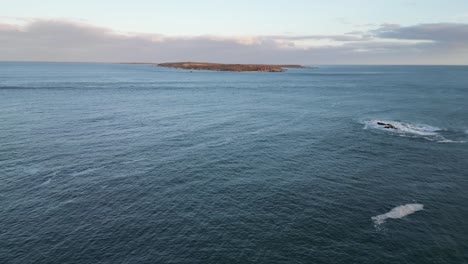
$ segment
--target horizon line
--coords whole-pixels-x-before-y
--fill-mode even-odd
[[[284,65],[295,64],[305,66],[321,66],[319,65],[328,66],[458,66],[462,67],[464,66],[468,66],[468,64],[368,64],[364,63],[362,64],[350,63],[332,64],[334,63],[326,64],[328,63],[314,64],[288,63],[240,63],[222,62],[192,61],[188,60],[186,61],[177,61],[180,62],[207,63],[226,64],[255,64],[262,65],[260,64],[271,65]],[[0,63],[78,63],[101,64],[139,64],[143,65],[145,64],[152,65],[156,65],[162,63],[173,63],[176,61],[158,62],[137,62],[133,61],[123,62],[117,62],[95,61],[58,61],[34,60],[0,60]]]

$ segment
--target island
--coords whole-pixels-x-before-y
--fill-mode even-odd
[[[310,68],[305,66],[299,65],[280,65],[258,64],[226,64],[216,63],[194,62],[176,62],[172,63],[163,63],[157,64],[157,66],[164,67],[180,69],[191,70],[201,70],[222,71],[245,72],[284,72],[288,68]]]

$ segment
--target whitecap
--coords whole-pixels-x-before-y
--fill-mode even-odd
[[[468,141],[458,140],[454,140],[444,139],[437,142],[440,143],[465,143]]]
[[[422,136],[434,136],[438,135],[438,131],[441,131],[442,129],[437,127],[424,124],[416,124],[406,123],[398,121],[374,120],[364,121],[365,128],[370,128],[383,130],[388,131],[395,133],[406,134],[410,134]],[[387,128],[382,125],[377,124],[379,123],[391,124],[395,128]]]
[[[390,211],[384,214],[378,215],[370,218],[374,221],[375,224],[381,224],[385,222],[385,220],[389,218],[396,219],[402,218],[406,216],[414,213],[417,211],[423,210],[424,205],[422,204],[408,204],[404,205],[401,205],[394,208]]]
[[[407,123],[399,121],[375,120],[368,120],[363,122],[364,126],[364,129],[374,129],[397,135],[401,137],[416,138],[421,138],[426,140],[438,142],[443,143],[466,143],[461,141],[451,142],[451,140],[446,138],[441,134],[447,133],[449,130],[429,125],[414,123]]]
[[[372,120],[367,120],[362,122],[364,125],[364,129],[373,129],[382,131],[402,137],[411,138],[421,138],[429,141],[433,141],[439,143],[467,143],[466,137],[459,135],[461,131],[459,130],[450,130],[429,125],[424,124],[412,123],[407,123],[399,121],[395,121],[381,120],[374,119]],[[445,137],[451,134],[451,138],[447,138]],[[468,130],[462,132],[468,133]]]

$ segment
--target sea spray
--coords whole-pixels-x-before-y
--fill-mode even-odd
[[[390,211],[384,214],[379,215],[371,218],[374,222],[376,224],[380,224],[384,223],[386,219],[391,218],[395,219],[402,218],[408,215],[412,214],[417,211],[423,210],[424,205],[422,204],[407,204],[405,205],[401,205],[394,208]]]
[[[396,121],[374,120],[369,120],[364,122],[366,128],[370,128],[383,130],[403,134],[411,134],[421,136],[437,136],[439,131],[443,130],[443,129],[436,127],[424,124],[415,124],[407,123]],[[391,124],[394,129],[389,129],[384,126],[378,124],[380,123]]]
[[[418,138],[422,138],[430,141],[434,141],[440,143],[466,143],[466,140],[460,140],[445,138],[443,133],[447,134],[453,132],[446,129],[441,128],[424,124],[413,123],[408,123],[397,121],[375,120],[366,120],[368,121],[363,121],[364,129],[374,129],[383,131],[403,137]]]

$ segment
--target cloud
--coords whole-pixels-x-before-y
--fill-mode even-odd
[[[292,36],[284,35],[286,36],[276,35],[268,36],[268,38],[283,40],[322,40],[343,41],[360,41],[364,39],[366,39],[362,36],[358,36],[345,34],[343,35],[298,35]]]
[[[383,25],[382,27],[375,31],[377,37],[382,38],[402,39],[409,40],[429,40],[438,42],[453,43],[462,43],[468,41],[468,24],[456,23],[436,23],[434,24],[423,24],[412,26],[402,27],[398,25]]]
[[[0,60],[41,61],[81,61],[126,62],[201,61],[236,63],[275,63],[334,64],[466,64],[468,60],[467,43],[467,24],[426,24],[408,27],[392,24],[381,25],[378,29],[366,31],[357,31],[346,34],[312,35],[219,36],[208,35],[200,36],[169,36],[158,34],[147,34],[120,32],[110,29],[80,22],[63,20],[40,20],[36,19],[24,24],[0,24]],[[447,43],[456,44],[447,49]]]
[[[19,27],[15,25],[7,24],[0,24],[0,32],[17,31],[19,30]]]

